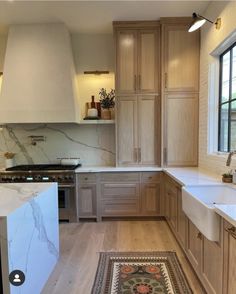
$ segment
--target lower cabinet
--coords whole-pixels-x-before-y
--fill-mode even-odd
[[[101,216],[138,216],[140,212],[139,189],[139,183],[101,183]]]
[[[156,183],[144,183],[142,184],[141,201],[141,205],[142,209],[141,211],[142,215],[147,216],[155,216],[160,215],[160,184]]]
[[[236,292],[236,227],[233,226],[226,221],[224,221],[224,282],[223,293],[226,294],[235,294]]]
[[[202,283],[208,294],[222,294],[223,288],[224,288],[222,280],[223,280],[223,219],[221,227],[222,227],[219,243],[210,241],[202,235],[194,224],[187,218],[182,209],[182,199],[181,186],[167,175],[165,178],[165,184],[164,195],[166,202],[165,216],[170,227],[186,254],[191,264]],[[230,278],[235,284],[236,272],[236,265],[234,267],[234,278]],[[236,293],[236,287],[234,284],[234,292],[223,292],[226,293]],[[235,235],[234,249],[236,250],[236,232]],[[236,254],[234,252],[235,263],[236,264]],[[228,238],[232,243],[232,238],[228,237]]]
[[[78,212],[79,218],[97,218],[98,221],[103,217],[112,217],[147,216],[158,216],[162,213],[160,212],[161,200],[160,198],[161,172],[111,172],[109,173],[80,173],[77,178],[78,182]]]
[[[79,194],[80,196],[78,200],[79,216],[79,218],[83,217],[96,218],[97,213],[96,212],[96,201],[97,203],[96,196],[96,184],[92,184],[88,185],[81,185],[79,188]]]

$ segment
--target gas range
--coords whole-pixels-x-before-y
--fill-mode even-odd
[[[34,165],[20,165],[8,168],[4,172],[0,172],[0,183],[25,182],[56,182],[60,185],[61,184],[75,184],[75,174],[74,170],[81,165],[70,165],[48,164],[36,164]]]

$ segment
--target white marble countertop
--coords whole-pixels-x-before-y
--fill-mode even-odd
[[[183,168],[164,168],[163,170],[181,185],[187,186],[194,185],[212,185],[222,183],[221,179],[221,175],[219,175],[215,174],[203,169],[201,169],[197,167],[185,167]]]
[[[230,223],[236,227],[236,205],[230,204],[231,205],[223,204],[215,204],[214,207],[215,207],[215,211],[224,218]]]
[[[51,186],[53,185],[57,185],[57,183],[5,183],[1,184],[0,185],[0,217],[5,217],[21,206],[28,202],[42,192],[46,190]]]
[[[106,166],[83,166],[78,168],[74,171],[77,173],[90,173],[109,172],[140,172],[157,171],[161,171],[164,169],[161,167],[152,166],[146,167],[124,167]]]

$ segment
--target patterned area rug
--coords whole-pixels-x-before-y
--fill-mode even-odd
[[[100,253],[100,257],[95,280],[92,291],[92,294],[159,294],[163,293],[170,294],[188,294],[193,293],[187,281],[176,254],[175,252],[109,252],[105,253]]]

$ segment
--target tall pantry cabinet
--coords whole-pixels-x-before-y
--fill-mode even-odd
[[[162,80],[163,122],[163,161],[166,166],[196,166],[198,159],[198,102],[199,80],[199,30],[191,33],[188,32],[188,28],[191,21],[189,18],[161,18],[162,48],[162,53],[161,57],[162,63]]]
[[[129,165],[160,165],[160,138],[161,127],[160,106],[160,78],[160,27],[159,22],[113,22],[114,30],[116,54],[116,84],[117,134],[117,164],[122,166]]]

